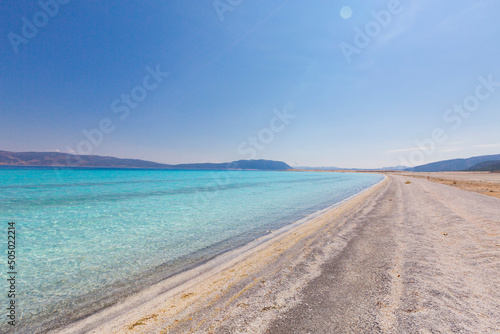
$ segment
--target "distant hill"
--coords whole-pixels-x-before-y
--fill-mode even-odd
[[[285,163],[280,161],[264,160],[241,160],[225,163],[207,163],[185,164],[173,165],[175,169],[206,169],[210,170],[233,169],[260,170],[285,170],[292,169],[292,167]]]
[[[467,169],[467,171],[500,171],[500,160],[495,160],[491,161],[485,161],[477,164],[472,167]]]
[[[56,166],[79,167],[99,167],[140,168],[168,168],[168,165],[147,161],[135,159],[122,159],[108,156],[86,155],[77,155],[55,152],[16,152],[0,151],[0,165],[19,166]]]
[[[461,171],[466,170],[480,163],[487,161],[495,161],[500,160],[500,154],[495,155],[478,156],[466,159],[456,159],[440,161],[419,166],[407,169],[408,171],[419,172],[430,172],[453,171]]]
[[[292,169],[289,165],[281,161],[261,160],[242,160],[225,163],[202,163],[171,165],[136,159],[124,159],[106,156],[90,155],[77,155],[65,153],[53,152],[16,152],[0,151],[0,166],[38,166],[61,167],[90,167],[113,168],[146,168],[169,169],[241,169],[264,170],[281,170]]]

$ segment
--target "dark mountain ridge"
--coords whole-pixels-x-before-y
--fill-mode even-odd
[[[479,163],[468,169],[466,170],[469,171],[483,171],[500,172],[500,160],[494,160],[492,161],[486,161]]]
[[[30,166],[49,167],[89,167],[112,168],[144,168],[167,169],[208,169],[212,170],[227,169],[274,170],[283,170],[292,169],[289,165],[281,161],[263,160],[241,160],[224,163],[203,163],[181,164],[175,165],[158,163],[139,159],[124,159],[107,156],[89,155],[78,155],[56,152],[18,152],[0,151],[0,166],[22,166],[26,167]]]
[[[427,164],[406,169],[409,171],[418,172],[432,172],[455,171],[463,171],[468,169],[480,163],[487,161],[493,161],[500,160],[500,154],[492,155],[478,156],[465,159],[456,159],[440,161]]]

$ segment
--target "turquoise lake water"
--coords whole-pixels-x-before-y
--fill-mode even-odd
[[[379,182],[383,177],[379,175],[340,173],[242,171],[197,171],[68,169],[55,171],[51,169],[0,169],[0,221],[7,241],[7,222],[16,222],[16,303],[20,331],[31,332],[69,321],[104,307],[122,297],[163,279],[187,267],[195,265],[225,251],[242,245],[269,232],[341,201]],[[5,293],[8,288],[5,278],[8,270],[5,240],[0,263]],[[8,298],[0,298],[1,309],[6,310]],[[8,326],[3,321],[0,331]]]

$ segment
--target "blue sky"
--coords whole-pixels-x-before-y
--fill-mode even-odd
[[[236,0],[156,1],[22,1],[0,3],[0,150],[74,152],[151,160],[165,163],[220,162],[251,158],[281,160],[294,165],[356,167],[373,168],[398,165],[405,162],[424,163],[451,158],[500,153],[500,85],[500,24],[500,2],[494,0],[416,1],[403,0],[377,1]],[[460,114],[453,107],[465,104],[468,109]],[[161,71],[155,78],[150,72]],[[437,128],[440,136],[432,137]]]

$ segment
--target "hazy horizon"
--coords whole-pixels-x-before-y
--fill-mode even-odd
[[[492,0],[443,2],[402,0],[374,1],[370,3],[319,1],[228,1],[222,0],[170,2],[152,1],[147,3],[111,1],[105,3],[44,0],[0,4],[4,19],[0,24],[1,45],[0,52],[0,149],[10,151],[55,151],[138,159],[170,164],[206,162],[218,163],[246,159],[282,160],[292,166],[359,168],[376,168],[423,164],[442,160],[500,153],[500,112],[500,46],[495,41],[500,31],[497,15],[500,3]]]

